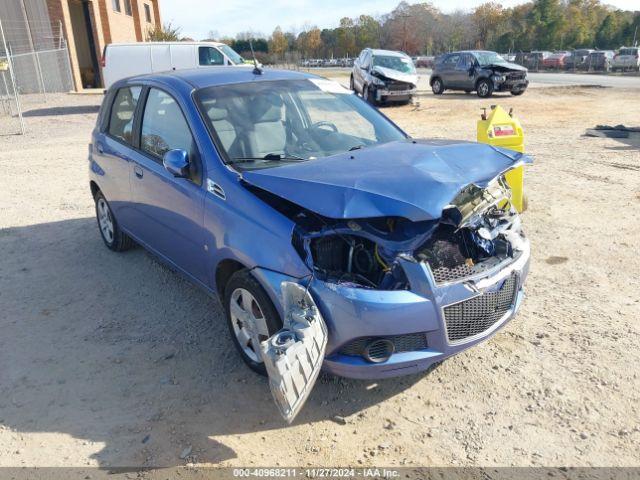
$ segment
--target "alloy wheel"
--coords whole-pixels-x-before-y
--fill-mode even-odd
[[[110,211],[108,204],[104,198],[100,198],[97,205],[98,221],[101,232],[104,239],[109,245],[113,243],[114,239],[114,229],[113,218]]]
[[[251,324],[256,325],[259,343],[265,340],[269,337],[269,333],[265,317],[260,306],[254,296],[247,290],[243,288],[237,288],[231,293],[229,309],[234,334],[243,352],[252,360],[258,363],[262,363],[260,355],[260,345],[255,343],[251,333]]]

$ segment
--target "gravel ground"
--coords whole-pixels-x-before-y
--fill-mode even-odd
[[[527,132],[527,149],[536,159],[525,175],[530,206],[523,219],[534,249],[527,298],[517,318],[492,339],[443,363],[430,373],[376,382],[358,381],[322,376],[305,408],[291,427],[280,421],[265,380],[246,369],[235,352],[222,318],[220,304],[137,248],[121,255],[108,251],[100,241],[88,187],[86,151],[100,96],[50,95],[46,102],[25,99],[27,136],[7,136],[8,120],[0,116],[0,466],[178,466],[186,463],[228,465],[529,466],[640,465],[640,398],[639,276],[640,141],[581,137],[585,129],[600,124],[638,124],[639,90],[552,88],[533,89],[517,99],[507,95],[484,102],[471,95],[420,96],[418,106],[387,108],[385,113],[415,136],[473,139],[480,107],[496,102],[515,109]]]

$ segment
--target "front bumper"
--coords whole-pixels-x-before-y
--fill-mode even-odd
[[[494,91],[502,92],[507,91],[520,91],[525,90],[528,86],[529,82],[526,78],[522,80],[518,80],[510,81],[509,80],[499,83],[494,81]]]
[[[523,250],[516,259],[487,270],[483,274],[446,284],[437,284],[429,268],[422,263],[404,262],[403,266],[412,290],[386,291],[349,287],[313,279],[310,289],[314,299],[327,325],[329,336],[323,370],[336,375],[353,378],[370,379],[398,376],[426,370],[431,366],[490,337],[514,317],[524,298],[523,286],[529,270],[530,256],[529,242],[525,241]],[[478,334],[454,341],[449,340],[444,308],[494,291],[511,276],[515,276],[515,293],[509,306],[499,318],[483,331]],[[393,353],[387,361],[380,363],[372,363],[359,356],[343,354],[341,348],[354,340],[367,337],[389,337],[418,333],[426,335],[426,349]],[[291,278],[257,269],[257,277],[266,286],[276,306],[280,311],[280,281]]]
[[[411,89],[399,90],[392,90],[382,87],[377,87],[376,92],[376,101],[406,101],[412,98],[416,94],[417,90],[416,88]]]

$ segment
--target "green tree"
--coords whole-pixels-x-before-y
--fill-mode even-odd
[[[160,42],[179,41],[181,28],[179,27],[173,26],[171,22],[168,22],[161,25],[156,25],[152,28],[147,31],[147,41],[156,41]]]
[[[560,42],[565,25],[565,14],[562,3],[558,0],[534,0],[532,8],[529,14],[529,18],[536,43],[535,49],[555,49]]]

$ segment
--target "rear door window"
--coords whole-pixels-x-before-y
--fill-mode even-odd
[[[220,51],[215,48],[211,47],[199,47],[199,65],[203,66],[224,65],[224,55]]]
[[[161,161],[165,153],[173,149],[181,149],[186,151],[192,159],[194,158],[195,144],[191,132],[179,106],[173,97],[164,91],[155,88],[151,88],[148,95],[141,126],[141,141],[140,148],[147,153]]]
[[[108,133],[113,137],[128,144],[132,145],[132,136],[135,111],[142,87],[138,86],[120,88],[115,96],[111,111],[108,129]]]
[[[454,54],[450,55],[445,59],[443,63],[446,68],[451,68],[455,67],[458,62],[460,58],[460,54]]]

